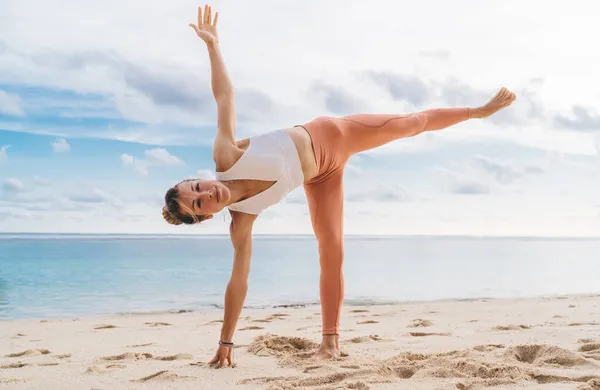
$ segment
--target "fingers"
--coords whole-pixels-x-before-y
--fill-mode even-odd
[[[233,365],[232,363],[231,354],[228,354],[227,359],[229,365],[231,366]]]
[[[190,26],[194,29],[197,34],[199,31],[198,27],[194,24],[191,24],[190,22],[189,26]]]
[[[200,26],[204,24],[209,25],[215,26],[217,25],[218,17],[218,12],[215,13],[215,16],[213,21],[212,14],[212,8],[210,5],[206,4],[204,7],[204,11],[203,12],[202,7],[198,7],[198,26]]]
[[[217,355],[215,355],[215,356],[212,360],[207,363],[210,365],[211,365],[215,363],[219,360],[219,356]]]

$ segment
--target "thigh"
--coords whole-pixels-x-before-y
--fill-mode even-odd
[[[419,133],[425,127],[425,118],[419,113],[404,115],[372,114],[356,114],[334,119],[342,131],[344,141],[342,144],[348,155],[350,155],[379,147],[401,138],[413,136]]]

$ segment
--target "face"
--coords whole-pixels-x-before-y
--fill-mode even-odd
[[[179,203],[191,210],[197,215],[212,215],[222,210],[228,203],[231,197],[229,189],[219,181],[211,180],[192,180],[185,181],[177,185],[179,196]],[[185,208],[180,211],[186,213]]]

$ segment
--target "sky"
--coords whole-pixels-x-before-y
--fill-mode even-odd
[[[304,123],[319,115],[339,116],[357,113],[407,113],[436,107],[477,106],[483,104],[502,86],[518,94],[513,106],[490,119],[465,122],[451,128],[410,137],[352,157],[345,173],[345,234],[512,236],[600,236],[600,73],[597,69],[600,58],[594,39],[600,32],[596,19],[600,6],[591,1],[555,2],[503,0],[407,1],[304,0],[235,2],[231,0],[210,3],[219,16],[220,46],[236,92],[237,136],[243,138]],[[195,22],[198,2],[189,0],[63,1],[3,0],[0,4],[0,232],[148,233],[227,234],[230,218],[225,210],[199,226],[170,226],[161,217],[166,189],[185,178],[211,178],[214,171],[211,148],[216,129],[216,107],[210,85],[210,65],[205,45],[187,24]],[[255,234],[312,234],[305,194],[300,186],[281,203],[266,210],[255,222]]]

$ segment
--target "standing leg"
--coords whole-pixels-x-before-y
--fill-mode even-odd
[[[320,263],[320,295],[322,315],[322,327],[323,341],[319,350],[315,357],[320,358],[331,358],[339,355],[339,329],[340,317],[344,294],[343,262],[344,258],[343,237],[343,164],[325,180],[321,182],[306,184],[305,189],[310,212],[311,220],[318,244]]]

